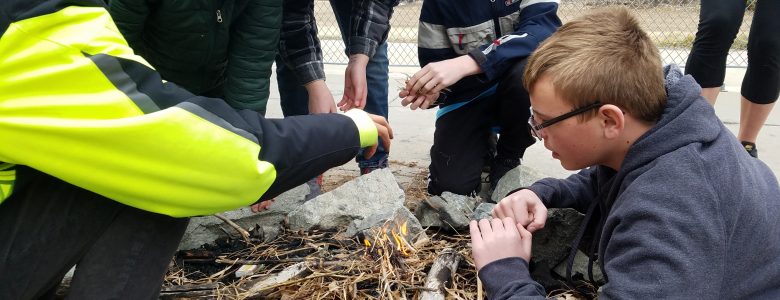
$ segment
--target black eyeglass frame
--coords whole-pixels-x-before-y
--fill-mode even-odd
[[[529,128],[532,135],[536,138],[541,141],[542,139],[540,133],[541,130],[554,124],[560,122],[564,120],[602,106],[602,103],[599,101],[595,101],[595,102],[577,109],[571,111],[543,122],[537,125],[534,121],[534,115],[532,107],[529,107],[530,111],[530,116],[528,122]]]

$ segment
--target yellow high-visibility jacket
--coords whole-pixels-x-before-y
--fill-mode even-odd
[[[15,165],[25,165],[124,204],[145,210],[177,217],[203,215],[237,208],[272,197],[354,157],[360,148],[377,143],[376,127],[365,112],[352,110],[344,115],[326,114],[270,120],[250,110],[235,110],[220,99],[195,96],[174,84],[163,82],[158,74],[140,57],[133,54],[100,1],[72,7],[75,1],[3,0],[0,6],[0,161],[0,203],[14,192]]]

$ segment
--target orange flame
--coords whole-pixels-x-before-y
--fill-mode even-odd
[[[409,244],[406,239],[408,234],[407,221],[405,221],[400,226],[396,225],[396,222],[388,222],[378,230],[372,230],[373,233],[371,239],[373,239],[373,245],[368,236],[362,240],[366,248],[378,247],[381,253],[382,248],[390,248],[387,250],[393,250],[404,257],[409,257],[414,250]]]

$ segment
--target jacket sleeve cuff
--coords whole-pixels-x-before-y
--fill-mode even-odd
[[[309,62],[295,67],[295,73],[301,85],[304,85],[313,81],[318,80],[325,80],[324,68],[321,61],[316,61],[314,62]]]
[[[347,55],[360,54],[364,54],[371,58],[373,57],[376,52],[379,43],[369,38],[363,37],[352,36],[350,39],[350,44],[347,51]]]
[[[528,263],[520,257],[508,257],[490,263],[484,266],[478,273],[478,275],[484,286],[488,296],[499,294],[502,290],[510,285],[510,283],[523,282],[533,283],[533,280],[530,276],[528,268]]]
[[[487,63],[487,57],[480,48],[476,48],[468,53],[468,54],[480,67],[485,78],[479,78],[485,81],[492,80],[494,75],[491,71],[492,69]]]
[[[554,206],[550,206],[550,200],[555,193],[555,189],[549,186],[542,183],[535,183],[527,188],[536,194],[548,208],[555,208]]]
[[[363,148],[371,146],[377,143],[378,134],[376,126],[367,113],[362,110],[358,109],[352,109],[344,113],[344,114],[352,119],[358,129],[360,138],[360,147]]]

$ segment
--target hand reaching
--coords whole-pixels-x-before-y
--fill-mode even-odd
[[[336,111],[335,101],[331,93],[326,84],[323,80],[315,80],[305,85],[305,87],[309,96],[308,103],[308,108],[309,114],[328,113],[335,113]]]
[[[342,99],[338,104],[338,106],[343,112],[353,108],[365,109],[367,94],[366,67],[369,60],[368,56],[364,54],[354,54],[350,56],[348,65],[345,72],[345,80],[344,93]]]
[[[540,229],[544,228],[547,216],[547,209],[538,196],[533,191],[526,189],[522,189],[504,198],[493,208],[492,215],[495,218],[509,218],[513,220],[519,225],[525,228],[532,233]]]
[[[462,79],[463,77],[481,72],[479,65],[468,55],[463,55],[456,58],[430,63],[414,74],[406,84],[405,89],[409,95],[431,95],[438,94],[442,89],[446,88]]]
[[[478,222],[473,219],[470,223],[470,230],[472,253],[477,270],[492,262],[505,258],[512,257],[519,257],[528,262],[531,256],[532,238],[531,233],[509,218],[499,219],[483,219]]]

